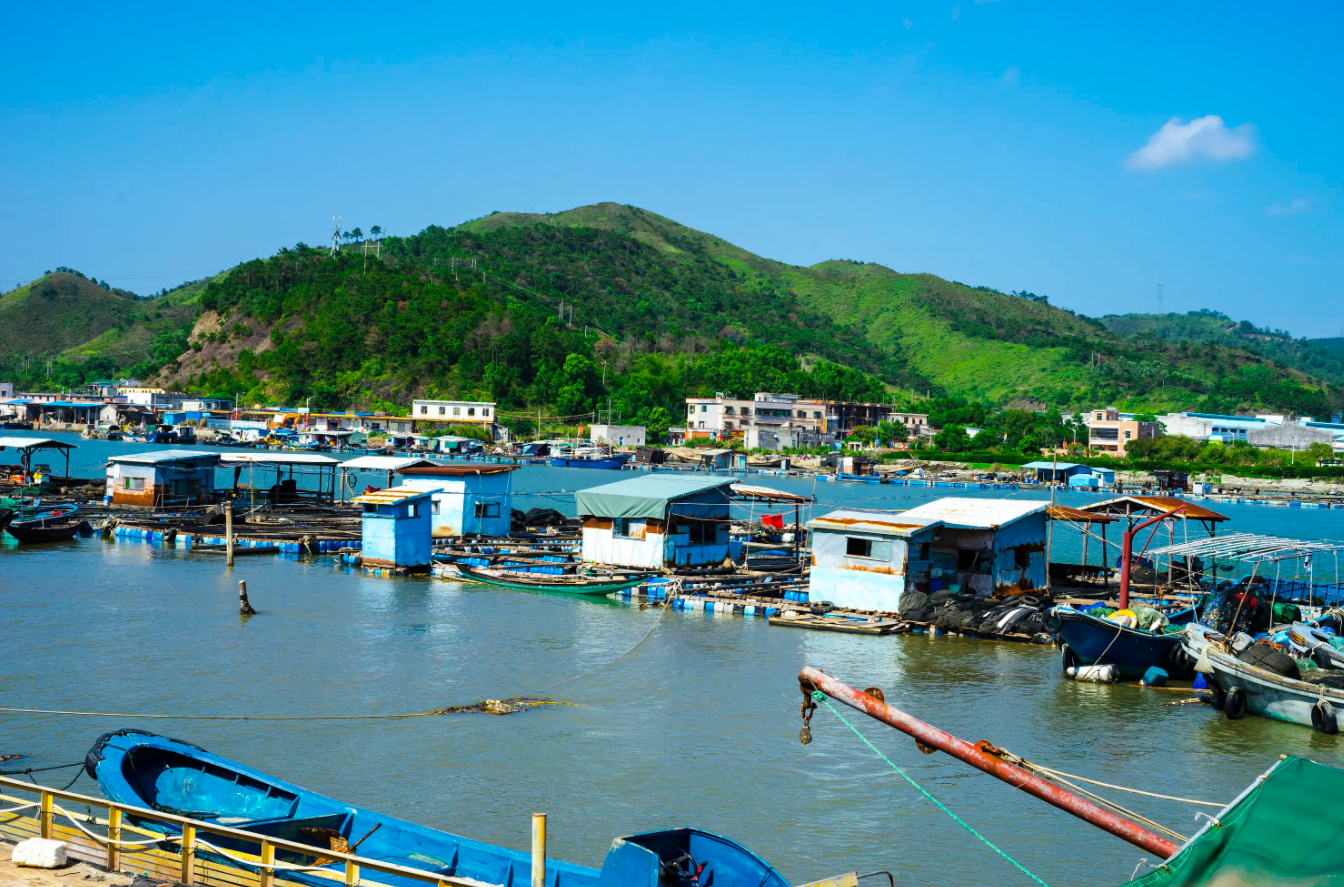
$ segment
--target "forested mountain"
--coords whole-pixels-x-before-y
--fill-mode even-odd
[[[78,376],[81,364],[116,361],[113,351],[143,349],[119,363],[157,372],[162,382],[212,394],[242,394],[247,401],[295,402],[311,397],[315,406],[403,409],[413,396],[434,395],[496,399],[504,412],[583,415],[610,404],[624,420],[675,420],[685,395],[772,390],[827,397],[907,403],[929,395],[952,395],[991,405],[1085,407],[1113,402],[1135,410],[1262,408],[1316,414],[1339,402],[1339,393],[1305,373],[1223,342],[1166,342],[1154,336],[1117,335],[1100,322],[1050,306],[1043,295],[1001,292],[844,259],[804,268],[770,260],[647,211],[614,204],[599,204],[555,214],[498,213],[457,226],[347,246],[337,255],[302,244],[243,264],[185,291],[131,304],[137,312],[114,336],[74,347],[57,369]],[[57,350],[39,337],[29,337],[29,352]],[[195,318],[189,337],[175,319],[185,313]]]
[[[1336,386],[1344,386],[1344,339],[1295,339],[1286,331],[1260,328],[1247,321],[1236,322],[1221,312],[1204,309],[1187,313],[1107,315],[1100,319],[1109,331],[1128,339],[1146,339],[1166,343],[1214,343],[1251,352],[1308,374]]]

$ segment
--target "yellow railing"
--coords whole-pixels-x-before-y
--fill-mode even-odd
[[[438,887],[481,887],[480,883],[279,838],[272,837],[168,813],[131,806],[73,792],[36,785],[0,775],[0,840],[17,841],[36,836],[67,842],[69,858],[105,867],[108,871],[133,871],[201,887],[273,887],[275,879],[298,873],[352,887],[386,883],[366,876],[366,872],[402,877]],[[545,885],[545,837],[544,814],[536,814],[542,818],[540,828],[533,827],[532,880],[535,887]],[[255,854],[222,848],[210,840],[214,836],[258,846]],[[305,865],[276,861],[277,851],[313,860]],[[173,825],[179,833],[158,832],[144,826],[159,823]],[[330,867],[332,862],[343,863],[343,871]],[[83,814],[66,808],[83,806]],[[95,808],[106,811],[105,816],[94,815]]]

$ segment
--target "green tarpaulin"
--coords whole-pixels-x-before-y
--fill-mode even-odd
[[[1281,885],[1308,887],[1315,885],[1344,885],[1344,856],[1341,852],[1341,833],[1344,828],[1344,814],[1334,812],[1336,799],[1344,796],[1344,770],[1289,756],[1280,761],[1248,791],[1207,825],[1171,860],[1141,878],[1130,882],[1126,887],[1229,887]]]
[[[609,518],[664,519],[667,515],[670,502],[722,488],[722,503],[727,504],[729,500],[729,487],[735,482],[733,478],[658,477],[644,476],[592,488],[575,493],[578,515]],[[686,508],[677,508],[676,514],[687,514]]]

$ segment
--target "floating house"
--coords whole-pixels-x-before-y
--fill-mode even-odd
[[[112,504],[150,507],[191,506],[211,503],[215,497],[215,470],[220,461],[220,454],[178,449],[167,449],[137,454],[113,456],[107,465],[105,500]]]
[[[429,570],[432,562],[431,492],[403,487],[365,493],[352,501],[362,507],[362,536],[361,557],[364,565],[410,572],[424,572]]]
[[[1090,489],[1096,490],[1115,486],[1115,470],[1099,467],[1091,467],[1088,473],[1077,473],[1069,477],[1067,485],[1073,488]]]
[[[11,448],[19,458],[19,464],[22,475],[26,476],[47,468],[42,465],[34,466],[32,462],[34,454],[43,450],[55,450],[64,455],[65,472],[63,476],[69,477],[69,451],[78,445],[57,439],[22,436],[0,436],[0,453]]]
[[[583,521],[582,558],[588,562],[649,569],[669,567],[718,565],[729,556],[729,524],[732,478],[700,478],[645,476],[590,488],[576,493],[577,512]]]
[[[810,574],[809,596],[811,601],[827,601],[839,607],[868,611],[899,612],[901,599],[908,589],[927,593],[945,589],[986,596],[1020,594],[1046,586],[1046,504],[996,499],[944,498],[904,512],[833,511],[807,523],[812,533],[813,564]]]
[[[1087,465],[1068,462],[1034,461],[1021,465],[1022,470],[1035,470],[1037,481],[1041,483],[1068,483],[1074,476],[1091,474],[1094,469]]]
[[[476,535],[496,537],[508,536],[511,529],[511,473],[518,467],[511,465],[425,465],[399,469],[403,487],[432,493],[431,510],[432,536],[437,537]]]

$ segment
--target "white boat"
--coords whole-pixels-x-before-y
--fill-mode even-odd
[[[1238,719],[1249,713],[1313,728],[1327,734],[1337,734],[1344,707],[1344,690],[1319,683],[1292,679],[1242,661],[1226,649],[1224,636],[1201,625],[1191,625],[1182,639],[1187,652],[1196,662],[1196,670],[1205,674],[1214,694],[1214,703],[1230,719]]]

